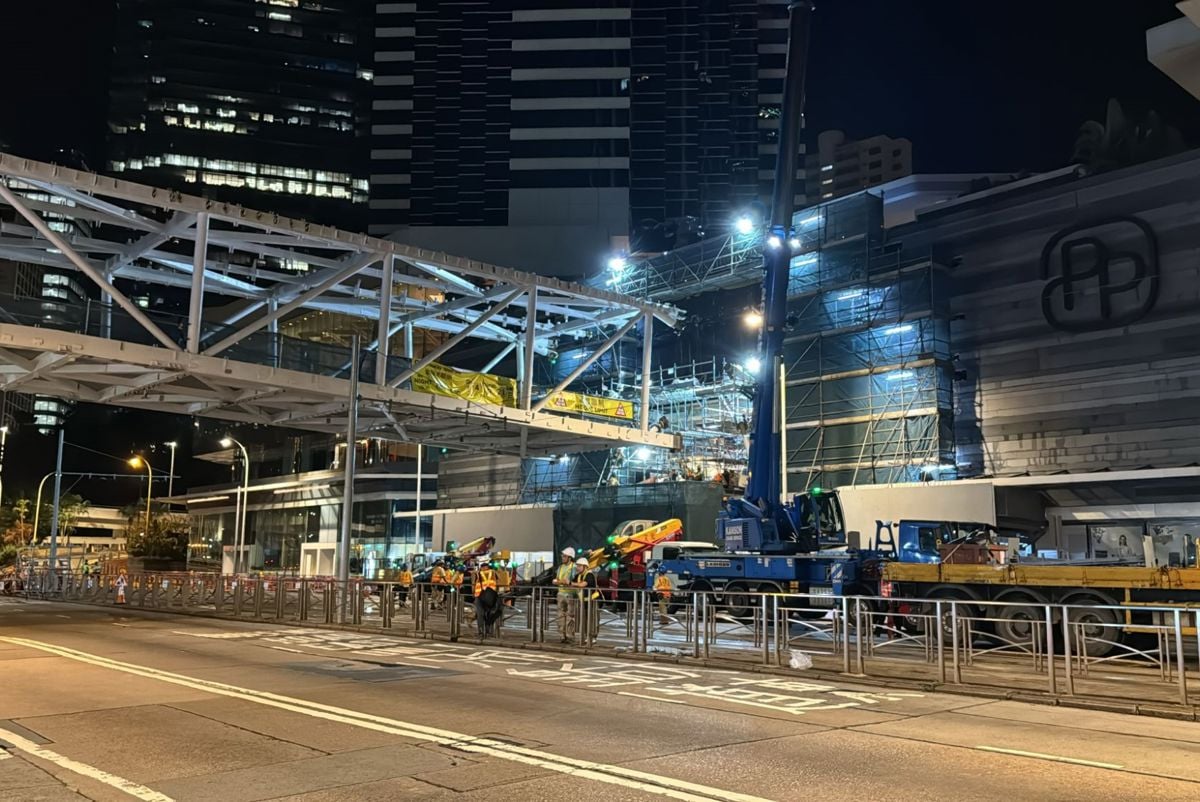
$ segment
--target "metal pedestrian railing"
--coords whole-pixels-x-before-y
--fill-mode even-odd
[[[652,590],[607,588],[559,597],[554,588],[522,586],[501,594],[494,626],[482,630],[469,589],[418,583],[412,586],[356,579],[342,585],[333,579],[267,575],[249,576],[185,573],[118,576],[58,572],[25,575],[20,592],[31,598],[209,615],[239,620],[351,627],[410,636],[579,649],[598,654],[627,654],[783,671],[817,671],[904,681],[929,687],[956,686],[999,688],[1013,695],[1037,694],[1086,697],[1135,705],[1200,705],[1200,646],[1195,635],[1200,606],[1095,606],[794,594],[739,594],[735,616],[718,593],[677,592],[667,601]]]

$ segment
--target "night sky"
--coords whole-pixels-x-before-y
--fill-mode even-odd
[[[1190,145],[1200,142],[1200,104],[1145,60],[1144,30],[1180,15],[1170,0],[1016,0],[1000,4],[963,0],[818,0],[809,70],[807,116],[811,136],[827,128],[843,128],[852,138],[882,133],[912,139],[918,172],[1038,169],[1059,167],[1069,160],[1076,130],[1083,119],[1102,118],[1107,97],[1116,96],[1135,117],[1153,107],[1183,132]],[[47,157],[61,147],[81,149],[94,167],[101,163],[112,0],[50,0],[5,4],[6,28],[20,33],[6,41],[5,105],[0,113],[0,142],[19,153]]]

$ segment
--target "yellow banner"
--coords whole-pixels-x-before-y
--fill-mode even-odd
[[[410,379],[412,391],[430,393],[500,406],[516,407],[517,403],[517,382],[510,378],[458,370],[434,362],[419,371]],[[633,404],[627,400],[599,397],[569,392],[560,392],[551,398],[545,408],[552,411],[595,415],[629,421],[634,421]]]
[[[630,421],[634,419],[633,403],[627,400],[598,397],[569,392],[560,392],[551,398],[545,409],[562,412],[568,412],[590,414]]]
[[[425,392],[500,406],[517,406],[517,383],[513,379],[478,373],[461,371],[439,364],[433,363],[420,370],[412,378],[411,383],[412,391]]]

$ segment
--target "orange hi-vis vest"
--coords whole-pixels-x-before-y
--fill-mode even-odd
[[[490,568],[484,568],[476,572],[473,587],[473,592],[477,597],[486,589],[498,590],[496,572]]]
[[[406,588],[412,586],[414,579],[413,574],[410,570],[405,570],[400,573],[398,581],[401,586]]]
[[[436,566],[433,571],[431,579],[431,583],[437,585],[442,585],[447,584],[447,580],[446,569],[442,566]]]
[[[673,587],[670,578],[665,573],[661,573],[656,576],[653,589],[661,595],[670,595],[673,591]]]

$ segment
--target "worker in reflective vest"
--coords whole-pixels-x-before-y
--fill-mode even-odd
[[[660,624],[669,624],[668,611],[668,607],[674,588],[671,580],[668,574],[660,568],[655,578],[654,587],[658,597],[658,604]]]
[[[553,584],[558,587],[557,600],[558,623],[562,643],[569,643],[573,641],[576,629],[578,592],[570,587],[575,571],[575,548],[567,547],[561,553],[562,562],[557,569]]]
[[[399,603],[403,606],[407,604],[407,599],[414,581],[414,576],[407,563],[401,565],[401,569],[398,576],[398,591]]]
[[[443,560],[438,560],[435,564],[431,578],[432,590],[431,606],[435,609],[439,608],[444,604],[446,588],[449,580],[448,574]]]
[[[473,586],[473,594],[477,598],[484,589],[498,590],[498,583],[497,572],[489,565],[485,563],[476,571]]]

